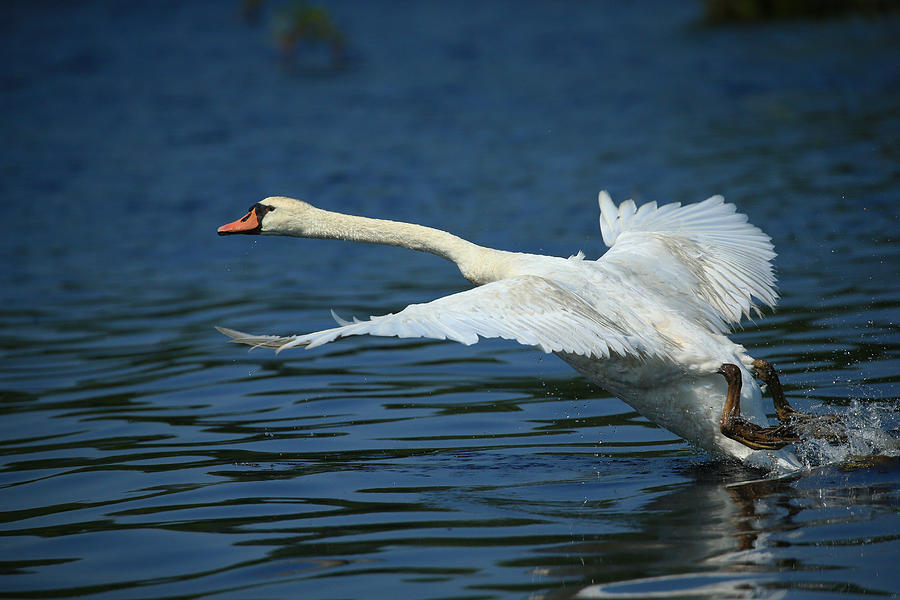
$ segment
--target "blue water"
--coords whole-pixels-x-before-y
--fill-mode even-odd
[[[691,202],[721,192],[774,238],[782,299],[777,309],[736,332],[736,339],[780,367],[790,400],[804,410],[848,412],[897,434],[900,361],[900,242],[900,19],[896,16],[711,28],[700,24],[700,2],[327,3],[349,42],[348,61],[337,68],[314,46],[285,61],[271,39],[271,21],[283,3],[269,2],[257,23],[244,20],[237,2],[182,3],[10,3],[0,16],[3,234],[0,238],[0,454],[0,597],[193,598],[555,598],[663,594],[667,597],[817,597],[900,594],[900,464],[843,465],[780,480],[711,459],[579,378],[554,357],[498,340],[466,346],[430,340],[350,339],[311,351],[246,353],[214,332],[217,324],[258,332],[295,333],[331,326],[329,308],[346,317],[386,313],[467,287],[452,264],[401,249],[308,240],[216,236],[214,230],[266,195],[291,194],[331,210],[421,222],[500,249],[600,256],[596,193],[608,188],[615,199]]]

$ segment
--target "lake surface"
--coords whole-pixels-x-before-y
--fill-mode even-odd
[[[348,61],[336,70],[315,46],[285,62],[271,40],[271,20],[281,3],[268,3],[256,23],[245,21],[236,2],[13,3],[0,15],[3,235],[0,239],[0,430],[0,598],[314,598],[827,597],[900,594],[900,463],[887,459],[873,466],[830,465],[782,479],[711,459],[576,376],[558,359],[511,343],[488,341],[469,347],[447,342],[364,338],[280,354],[228,345],[214,324],[263,333],[301,333],[331,326],[330,308],[345,317],[387,313],[467,287],[452,264],[401,249],[296,239],[218,238],[214,230],[266,195],[291,194],[331,210],[421,222],[497,248],[563,255],[602,255],[595,195],[607,188],[615,199],[693,202],[721,192],[775,239],[781,298],[777,310],[746,324],[734,337],[781,368],[789,399],[803,410],[839,412],[899,436],[900,360],[900,20],[897,16],[712,28],[700,24],[699,3],[536,3],[328,2],[327,7],[348,38]]]

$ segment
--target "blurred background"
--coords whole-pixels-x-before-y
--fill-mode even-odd
[[[735,334],[738,340],[781,367],[791,401],[805,409],[850,411],[872,426],[897,430],[900,185],[900,18],[892,2],[588,2],[248,2],[8,2],[0,15],[0,192],[5,210],[0,247],[0,449],[5,458],[0,473],[0,596],[195,597],[362,597],[377,591],[409,597],[555,597],[623,591],[803,597],[812,589],[838,594],[900,593],[892,562],[900,551],[898,467],[817,473],[798,480],[747,484],[761,475],[718,464],[535,350],[493,340],[470,347],[432,341],[364,339],[280,355],[228,346],[213,324],[264,333],[298,333],[331,326],[330,307],[345,317],[384,313],[466,288],[454,265],[406,250],[324,241],[216,236],[215,230],[267,195],[292,195],[326,209],[433,225],[487,246],[530,253],[602,255],[596,195],[607,188],[615,200],[694,202],[720,192],[774,239],[782,299],[778,309]]]

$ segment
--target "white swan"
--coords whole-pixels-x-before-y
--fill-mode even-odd
[[[282,350],[299,346],[311,348],[349,335],[445,338],[472,345],[481,336],[511,339],[559,356],[581,374],[629,404],[647,418],[705,450],[761,466],[796,467],[796,458],[788,451],[755,450],[721,434],[722,412],[728,387],[719,369],[725,362],[739,365],[741,413],[753,422],[766,423],[765,404],[750,370],[754,363],[743,347],[725,337],[731,326],[756,309],[753,298],[771,307],[778,301],[771,261],[775,255],[770,238],[718,195],[692,205],[646,203],[638,209],[630,199],[616,207],[606,192],[599,195],[601,236],[609,249],[599,260],[585,260],[582,253],[566,258],[502,251],[477,245],[443,231],[413,224],[346,215],[323,210],[301,201],[283,197],[265,198],[239,220],[220,227],[218,234],[250,233],[336,239],[393,245],[432,253],[456,262],[463,276],[478,287],[421,304],[411,305],[397,313],[349,322],[338,319],[339,327],[287,337],[253,335],[218,327],[236,342]]]

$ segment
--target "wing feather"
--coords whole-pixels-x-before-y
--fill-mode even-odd
[[[647,294],[661,295],[677,302],[678,308],[722,331],[758,309],[753,299],[773,307],[778,298],[775,288],[776,280],[771,260],[776,256],[769,236],[748,222],[748,218],[720,196],[714,196],[701,202],[683,206],[676,202],[659,207],[653,202],[643,205],[636,211],[632,200],[625,201],[617,207],[606,192],[601,192],[599,200],[601,234],[609,249],[598,262],[644,282]]]
[[[314,347],[348,336],[361,335],[391,336],[404,338],[421,337],[453,340],[470,346],[480,338],[502,338],[515,340],[525,345],[537,346],[546,352],[563,352],[600,358],[609,356],[611,352],[622,355],[646,356],[657,353],[652,343],[615,325],[608,316],[601,315],[580,297],[549,280],[538,276],[523,275],[497,281],[426,303],[410,305],[398,313],[372,317],[362,321],[338,319],[339,327],[305,334],[289,336],[254,335],[220,327],[216,328],[235,342],[258,347],[274,348],[279,351],[299,346]]]

